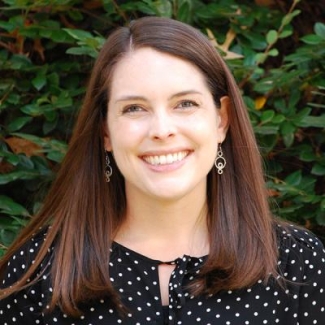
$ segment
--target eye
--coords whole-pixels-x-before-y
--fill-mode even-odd
[[[129,105],[125,107],[124,107],[122,111],[123,114],[131,114],[144,111],[144,110],[141,106],[135,105]]]
[[[177,104],[176,108],[188,108],[197,107],[198,105],[198,103],[192,100],[182,100],[181,102]]]

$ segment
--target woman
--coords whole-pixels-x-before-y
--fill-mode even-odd
[[[281,224],[273,219],[269,210],[258,149],[240,93],[226,65],[206,38],[192,27],[170,19],[147,17],[132,22],[129,27],[119,28],[109,37],[95,64],[86,95],[65,160],[40,212],[14,243],[1,263],[2,284],[0,314],[4,324],[195,324],[323,324],[325,320],[325,253],[319,240],[304,230]]]

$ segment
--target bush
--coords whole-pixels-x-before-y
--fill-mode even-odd
[[[324,5],[295,0],[287,5],[264,6],[271,1],[246,1],[224,0],[217,1],[181,0],[105,1],[57,0],[8,0],[0,2],[0,63],[1,69],[0,92],[0,242],[3,250],[14,238],[19,230],[38,209],[57,168],[65,154],[75,116],[79,109],[93,62],[109,31],[134,18],[149,15],[167,16],[189,23],[205,32],[225,57],[243,93],[266,165],[266,180],[275,214],[303,225],[311,229],[324,239],[325,213],[325,131],[325,44]]]

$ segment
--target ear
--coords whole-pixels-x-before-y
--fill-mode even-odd
[[[218,127],[218,132],[219,136],[218,143],[222,143],[226,137],[227,132],[229,127],[229,114],[231,106],[231,102],[229,97],[227,96],[222,96],[220,100],[221,105],[219,109],[218,110],[218,114],[220,119]]]
[[[108,128],[107,123],[103,123],[103,128],[104,140],[104,144],[105,150],[109,152],[112,151],[112,147],[110,139],[109,131]]]

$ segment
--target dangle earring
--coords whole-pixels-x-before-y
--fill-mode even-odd
[[[217,156],[215,160],[215,166],[217,170],[218,174],[222,174],[224,169],[226,165],[226,160],[223,156],[223,152],[221,146],[221,144],[219,144],[217,152]]]
[[[109,155],[107,151],[105,151],[105,165],[106,163],[105,172],[105,179],[107,183],[110,182],[110,178],[112,175],[112,168],[110,164]]]

